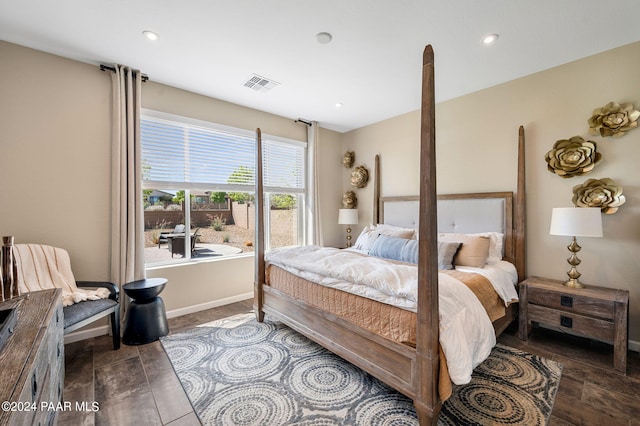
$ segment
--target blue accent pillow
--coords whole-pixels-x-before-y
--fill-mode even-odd
[[[379,235],[372,247],[369,254],[373,256],[415,264],[418,262],[418,240],[413,240],[383,235]],[[450,270],[455,269],[454,264],[454,258],[462,244],[458,242],[444,242],[438,241],[438,270]]]
[[[417,264],[418,258],[418,240],[413,240],[402,238],[383,235],[379,235],[375,241],[369,253],[370,255],[383,258]]]

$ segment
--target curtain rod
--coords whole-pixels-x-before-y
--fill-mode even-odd
[[[110,66],[102,64],[100,64],[100,70],[103,71],[108,71],[115,72],[115,67]],[[148,76],[144,74],[141,74],[141,80],[144,82],[148,81]]]
[[[308,125],[306,126],[311,126],[312,124],[312,122],[311,121],[299,118],[294,121],[296,123],[302,123]]]

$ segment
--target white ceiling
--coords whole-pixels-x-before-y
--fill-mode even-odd
[[[320,126],[343,132],[420,108],[421,51],[426,44],[433,44],[436,60],[436,100],[440,102],[616,47],[640,40],[639,0],[633,0],[364,0],[0,0],[0,39],[89,63],[124,64],[142,70],[151,80],[286,117],[320,121]],[[254,73],[282,83],[267,93],[256,92],[242,85]],[[501,36],[494,45],[485,48],[480,41],[486,33],[497,33]],[[319,44],[314,37],[318,32],[330,32],[334,37],[330,44]],[[159,39],[153,43],[141,35],[143,29],[159,33]]]

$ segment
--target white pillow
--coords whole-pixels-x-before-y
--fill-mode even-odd
[[[457,233],[439,233],[439,239],[450,241],[453,241],[457,238],[463,238],[467,236],[472,237],[486,237],[490,238],[489,255],[487,259],[487,263],[495,263],[501,261],[504,255],[503,243],[504,241],[504,234],[497,232],[487,232],[483,233],[473,233],[469,234]]]
[[[372,247],[379,235],[385,235],[395,237],[410,239],[415,238],[415,230],[410,228],[405,228],[384,224],[374,225],[370,224],[364,228],[358,237],[353,247],[355,249],[362,250],[368,253]]]

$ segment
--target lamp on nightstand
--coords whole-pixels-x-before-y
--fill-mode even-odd
[[[342,225],[347,225],[346,231],[347,233],[346,239],[347,243],[347,247],[351,247],[352,243],[351,242],[352,237],[351,234],[351,228],[349,225],[358,224],[358,209],[339,209],[338,223]]]
[[[571,254],[567,261],[572,267],[567,273],[569,279],[563,285],[576,288],[584,288],[583,284],[579,282],[580,273],[575,268],[582,262],[576,255],[582,248],[577,244],[576,237],[603,237],[602,227],[601,208],[584,208],[570,207],[568,208],[553,208],[552,213],[550,229],[550,235],[570,236],[573,237],[571,244],[567,247]]]

